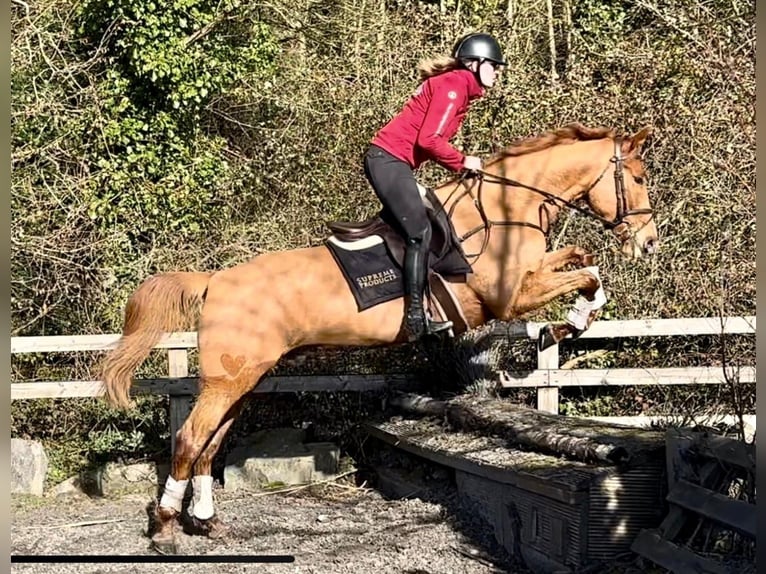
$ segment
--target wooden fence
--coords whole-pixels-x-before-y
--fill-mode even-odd
[[[537,409],[557,413],[559,406],[559,388],[568,386],[674,384],[719,384],[727,381],[723,368],[714,366],[640,369],[562,369],[559,365],[559,349],[557,345],[538,353],[537,370],[501,373],[501,384],[507,387],[536,387],[538,395]],[[614,321],[596,321],[581,339],[605,339],[631,337],[684,336],[742,334],[756,334],[756,316],[743,317],[666,319]],[[155,348],[168,350],[168,378],[137,380],[132,388],[135,393],[165,394],[170,396],[171,438],[185,419],[197,390],[197,377],[189,377],[188,350],[197,348],[196,332],[167,333]],[[381,389],[405,385],[413,378],[408,375],[314,375],[310,376],[270,376],[259,384],[254,392],[339,391],[360,391]],[[16,337],[11,338],[11,354],[34,353],[107,351],[116,345],[119,334],[100,335]],[[104,394],[104,384],[100,381],[37,381],[11,383],[11,399],[98,397]],[[492,332],[492,336],[503,336],[517,339],[537,339],[542,323],[498,323]],[[730,374],[745,383],[755,383],[755,367],[742,367]]]
[[[573,386],[622,385],[648,385],[719,384],[725,382],[724,369],[710,366],[670,368],[559,369],[559,346],[555,345],[538,354],[538,369],[531,372],[508,372],[501,376],[501,383],[506,387],[537,387],[537,409],[558,414],[559,404],[559,388]],[[664,319],[611,321],[596,321],[589,330],[581,335],[580,339],[606,339],[632,337],[653,337],[746,334],[756,334],[756,316],[744,317]],[[503,335],[515,338],[526,337],[536,339],[543,323],[521,323],[517,324],[499,324],[494,330],[494,335]],[[742,368],[730,374],[742,382],[755,383],[755,366]]]

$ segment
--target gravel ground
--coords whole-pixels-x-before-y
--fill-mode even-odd
[[[494,544],[488,532],[464,517],[458,520],[441,504],[420,499],[388,500],[375,490],[343,483],[287,493],[256,496],[244,493],[229,493],[219,488],[214,493],[219,514],[232,529],[226,539],[214,540],[180,534],[178,540],[179,553],[189,555],[291,554],[296,558],[293,564],[194,564],[194,574],[211,572],[326,573],[376,573],[430,574],[445,573],[487,574],[499,572],[526,573],[524,569],[515,567]],[[153,554],[145,534],[147,526],[146,497],[128,495],[113,499],[69,495],[65,497],[37,499],[14,496],[12,506],[11,551],[14,555],[35,554],[106,554],[139,555]],[[12,564],[12,572],[27,574],[42,572],[83,573],[184,572],[193,566],[181,564],[17,564]],[[88,521],[111,521],[88,525],[76,525]]]

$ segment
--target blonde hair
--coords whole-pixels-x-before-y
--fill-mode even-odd
[[[419,76],[419,78],[422,82],[431,77],[439,75],[462,67],[460,61],[450,56],[444,56],[423,60],[418,64],[417,69]]]

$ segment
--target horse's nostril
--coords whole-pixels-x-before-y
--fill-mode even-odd
[[[644,252],[647,254],[653,254],[657,252],[658,248],[658,240],[655,238],[650,238],[645,241],[644,246]]]

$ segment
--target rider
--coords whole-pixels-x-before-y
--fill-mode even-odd
[[[498,42],[492,35],[472,32],[457,41],[450,56],[424,61],[417,68],[422,82],[400,112],[376,133],[366,153],[364,160],[365,174],[382,205],[388,221],[396,225],[406,240],[404,275],[405,293],[410,296],[405,319],[412,339],[452,328],[452,322],[431,322],[426,317],[423,299],[427,273],[431,227],[412,171],[429,159],[454,172],[464,169],[478,172],[483,166],[480,157],[464,155],[448,142],[458,131],[472,102],[484,95],[485,89],[493,86],[500,68],[506,65]]]

